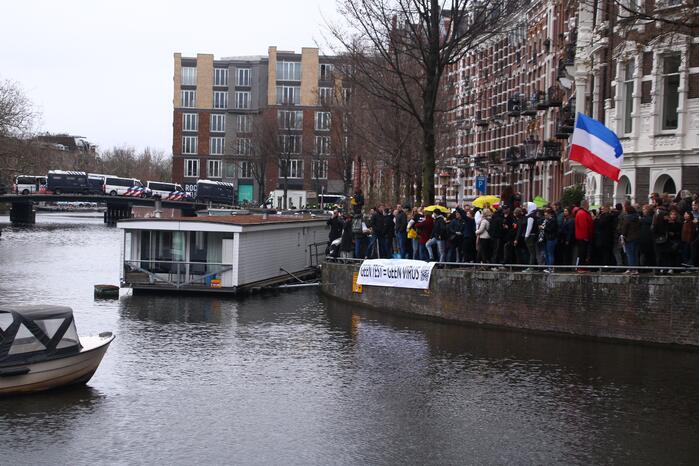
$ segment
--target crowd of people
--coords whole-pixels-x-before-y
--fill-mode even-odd
[[[698,267],[698,197],[683,189],[677,196],[651,194],[648,203],[641,206],[627,202],[613,206],[603,205],[598,209],[590,209],[586,199],[576,205],[564,207],[558,202],[538,208],[534,202],[521,202],[516,198],[509,199],[508,203],[475,207],[468,204],[449,210],[443,207],[428,208],[378,205],[363,214],[363,200],[356,195],[352,204],[352,212],[344,215],[337,209],[327,221],[330,227],[329,246],[334,243],[334,254],[347,258],[409,258],[426,261],[484,263],[496,268],[506,264],[518,264],[528,266],[525,270],[532,271],[531,265],[542,265],[538,269],[551,273],[553,265],[569,265],[582,272],[589,266],[612,266],[626,273],[637,273],[636,266],[660,267],[664,273],[673,273],[672,267]]]

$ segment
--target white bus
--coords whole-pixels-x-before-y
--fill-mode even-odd
[[[46,186],[47,180],[47,176],[25,175],[20,175],[15,178],[14,193],[18,194],[27,195],[31,193],[36,193],[40,192],[41,188]]]
[[[142,184],[138,179],[130,178],[125,178],[110,176],[105,176],[104,193],[113,196],[121,196],[146,197],[146,191]]]

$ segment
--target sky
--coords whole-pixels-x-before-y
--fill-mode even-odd
[[[215,1],[211,0],[133,1],[24,0],[3,2],[0,36],[0,79],[17,82],[41,114],[37,130],[83,136],[103,150],[116,146],[128,145],[140,150],[146,147],[172,153],[173,53],[180,52],[185,56],[193,56],[197,53],[213,53],[215,57],[266,54],[268,46],[275,45],[278,49],[300,51],[302,47],[326,46],[326,21],[338,21],[336,0],[319,0]]]

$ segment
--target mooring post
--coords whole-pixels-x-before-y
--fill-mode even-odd
[[[10,215],[10,219],[11,223],[16,224],[35,224],[36,218],[36,213],[33,202],[13,202],[11,205]]]

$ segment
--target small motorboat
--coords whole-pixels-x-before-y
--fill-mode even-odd
[[[44,305],[29,305],[27,306],[0,306],[0,395],[24,393],[46,390],[53,388],[88,382],[96,370],[114,337],[111,332],[103,332],[96,336],[79,338],[74,321],[72,309],[64,306]]]

